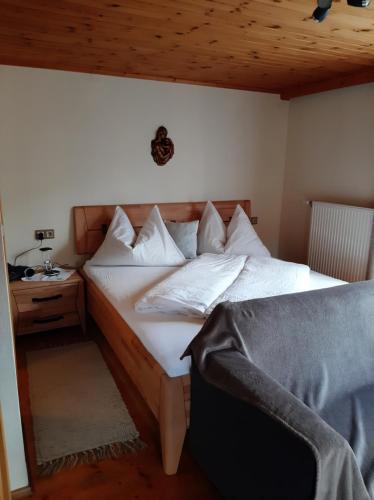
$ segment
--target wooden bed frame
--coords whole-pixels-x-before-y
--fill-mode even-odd
[[[170,378],[161,366],[146,349],[136,335],[91,279],[85,275],[87,286],[87,309],[105,336],[125,369],[135,384],[159,423],[164,473],[171,475],[177,472],[178,466],[186,432],[189,425],[190,401],[190,375]],[[110,206],[82,206],[74,207],[75,234],[76,249],[78,254],[92,255],[104,240],[105,233],[114,213],[115,205]],[[158,205],[164,220],[182,222],[200,219],[206,202],[187,202],[183,203],[162,203]],[[141,228],[154,204],[137,204],[135,205],[122,205],[135,229]],[[250,200],[234,200],[213,202],[225,223],[229,222],[237,204],[241,205],[250,218]]]

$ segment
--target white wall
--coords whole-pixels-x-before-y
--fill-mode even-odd
[[[303,262],[307,256],[307,249],[310,209],[305,200],[317,200],[344,203],[361,206],[374,207],[374,84],[321,93],[296,99],[290,102],[287,153],[280,244],[280,256],[286,259]]]
[[[1,159],[0,184],[4,202],[8,252],[10,257],[34,244],[33,229],[54,227],[57,239],[51,241],[60,263],[75,263],[71,209],[74,205],[155,202],[250,198],[253,203],[253,214],[259,216],[258,232],[275,255],[278,250],[278,244],[286,142],[288,105],[277,96],[257,93],[46,70],[8,67],[0,68],[0,102],[1,106],[0,143]],[[175,145],[175,156],[166,167],[157,167],[150,156],[150,142],[157,127],[162,124],[166,126]],[[39,263],[38,251],[30,259],[21,259],[20,263]]]
[[[0,400],[4,422],[4,429],[11,489],[14,490],[28,486],[28,479],[23,444],[23,440],[19,407],[18,398],[16,372],[13,339],[13,334],[10,316],[9,301],[3,241],[3,227],[1,223],[1,213],[0,216]]]

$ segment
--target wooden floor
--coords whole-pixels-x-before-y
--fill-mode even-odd
[[[29,472],[33,494],[27,498],[38,500],[133,500],[137,499],[168,500],[208,500],[221,498],[206,478],[186,449],[183,451],[179,473],[174,476],[166,476],[163,472],[161,464],[158,426],[153,416],[122,368],[108,344],[93,324],[89,326],[88,334],[99,346],[139,431],[141,439],[147,444],[146,449],[134,454],[128,454],[119,459],[103,461],[93,465],[81,465],[71,470],[67,470],[46,478],[39,478],[36,474],[36,464],[28,386],[28,379],[25,353],[28,350],[54,346],[83,340],[78,328],[59,330],[17,338],[17,357],[21,411],[25,438]]]

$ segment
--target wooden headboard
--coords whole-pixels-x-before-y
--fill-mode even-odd
[[[75,233],[75,241],[77,254],[93,254],[101,244],[105,236],[106,229],[110,223],[117,205],[99,205],[97,206],[77,206],[73,208],[74,213]],[[181,202],[179,203],[161,203],[157,204],[164,220],[184,222],[200,219],[206,202]],[[132,204],[120,205],[125,211],[135,229],[138,229],[142,227],[155,203],[148,204]],[[241,205],[249,217],[251,216],[251,206],[249,200],[233,200],[229,201],[215,201],[213,202],[225,223],[228,223],[232,216],[237,204]]]

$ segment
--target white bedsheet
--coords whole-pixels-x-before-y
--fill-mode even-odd
[[[86,274],[90,277],[131,328],[146,348],[163,368],[170,377],[189,374],[190,362],[188,357],[181,361],[179,358],[191,341],[199,331],[203,323],[203,319],[173,315],[157,314],[145,314],[137,313],[134,309],[134,303],[147,291],[179,268],[151,267],[109,267],[91,266],[86,264],[85,269]],[[310,289],[325,288],[341,284],[341,281],[317,273],[311,272]]]
[[[146,291],[175,271],[178,267],[103,267],[86,265],[84,269],[86,273],[95,283],[135,333],[146,348],[163,368],[171,378],[189,373],[190,359],[179,360],[185,349],[201,328],[203,320],[194,318],[161,314],[142,314],[135,311],[134,304]]]

